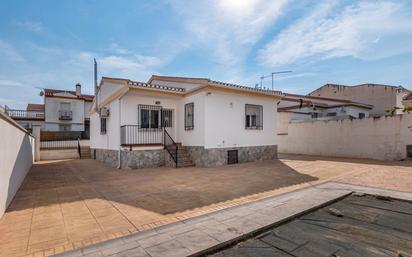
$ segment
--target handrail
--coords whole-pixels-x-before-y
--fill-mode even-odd
[[[81,159],[82,158],[81,155],[80,138],[79,136],[77,140],[78,141],[77,150],[78,150],[79,158]]]
[[[167,151],[168,151],[175,163],[177,169],[178,165],[178,146],[171,136],[170,135],[166,130],[164,127],[164,146]],[[171,145],[175,146],[174,147],[175,152],[173,156],[173,154],[169,148],[169,144],[167,144],[167,140],[166,139],[170,140],[171,142],[170,146]]]

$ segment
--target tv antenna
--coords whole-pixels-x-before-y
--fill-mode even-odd
[[[293,72],[290,70],[286,70],[288,71],[279,71],[273,72],[269,75],[265,76],[261,76],[260,79],[260,88],[263,88],[263,80],[266,78],[271,77],[271,88],[273,92],[274,88],[274,76],[277,74],[289,73]]]

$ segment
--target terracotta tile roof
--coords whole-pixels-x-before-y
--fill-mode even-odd
[[[44,111],[45,109],[45,105],[43,104],[28,104],[26,110],[31,111]]]
[[[194,83],[213,86],[231,88],[236,89],[240,89],[244,91],[258,92],[259,93],[270,95],[283,95],[281,91],[276,91],[265,89],[260,89],[258,88],[241,85],[213,80],[206,78],[181,77],[166,76],[152,75],[150,79],[149,78],[148,83],[150,83],[154,80],[168,81],[172,82],[193,83]]]
[[[76,95],[76,93],[77,92],[68,90],[52,89],[44,89],[45,96],[48,97],[55,97],[55,94],[62,93],[68,93],[74,95]],[[93,101],[94,95],[81,94],[81,95],[76,98],[82,99],[86,101]]]
[[[129,79],[128,83],[129,87],[134,87],[147,88],[154,89],[171,91],[176,92],[185,92],[186,90],[185,88],[175,87],[166,86],[151,84],[142,82],[130,81]]]

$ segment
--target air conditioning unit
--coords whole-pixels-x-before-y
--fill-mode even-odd
[[[105,108],[101,108],[100,111],[100,116],[101,118],[105,118],[109,117],[110,111],[107,107],[103,107]]]

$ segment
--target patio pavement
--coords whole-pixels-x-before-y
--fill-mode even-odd
[[[34,165],[6,213],[0,221],[0,256],[39,256],[55,254],[115,238],[121,237],[167,224],[254,201],[331,180],[355,184],[373,186],[404,191],[412,191],[412,162],[382,162],[361,160],[282,155],[280,161],[270,161],[242,164],[216,168],[187,168],[183,169],[163,168],[136,170],[115,170],[99,162],[91,160],[80,160],[45,162]]]

